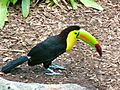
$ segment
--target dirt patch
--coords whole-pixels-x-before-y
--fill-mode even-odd
[[[89,88],[93,90],[119,90],[120,86],[120,31],[120,3],[111,1],[109,0],[101,0],[101,3],[105,9],[103,12],[99,12],[95,10],[86,8],[87,7],[82,6],[77,10],[76,11],[68,10],[62,10],[58,8],[52,7],[48,7],[42,3],[38,6],[34,7],[31,7],[29,16],[27,19],[21,18],[23,17],[19,14],[21,9],[17,8],[15,9],[12,7],[9,8],[9,22],[0,32],[0,48],[5,48],[14,49],[25,50],[26,52],[24,53],[16,52],[0,51],[0,67],[9,61],[16,58],[21,55],[28,53],[31,48],[39,42],[40,42],[47,38],[48,36],[57,34],[65,28],[70,25],[79,25],[91,33],[97,38],[98,38],[102,46],[103,50],[103,56],[100,58],[97,53],[91,51],[93,50],[89,47],[89,46],[82,42],[78,42],[70,53],[65,53],[56,59],[54,63],[56,63],[63,66],[67,68],[67,70],[63,71],[59,71],[65,73],[65,75],[63,76],[56,76],[52,77],[44,75],[43,72],[44,71],[41,65],[33,66],[35,67],[30,67],[25,63],[20,66],[13,71],[12,73],[1,76],[7,79],[17,81],[26,82],[51,83],[76,83]]]

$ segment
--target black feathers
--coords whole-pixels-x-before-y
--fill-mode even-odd
[[[57,36],[53,36],[46,39],[46,40],[38,44],[34,47],[33,47],[29,53],[28,52],[28,56],[32,57],[31,58],[28,62],[28,65],[32,66],[38,64],[43,63],[47,62],[45,63],[51,62],[57,57],[63,53],[65,52],[66,48],[66,43],[61,39]]]
[[[74,26],[70,26],[63,30],[59,35],[60,37],[64,37],[64,39],[66,39],[68,34],[70,34],[68,33],[74,30],[80,30],[80,27],[76,25]]]

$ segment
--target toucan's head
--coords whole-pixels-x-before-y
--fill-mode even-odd
[[[93,36],[89,33],[78,26],[69,26],[69,27],[62,31],[61,34],[62,36],[63,34],[66,38],[67,46],[66,47],[66,51],[70,51],[75,43],[77,43],[75,42],[79,39],[90,45],[91,47],[96,48],[96,51],[100,54],[98,55],[102,56],[102,50],[100,45],[99,44],[99,43],[94,36]]]

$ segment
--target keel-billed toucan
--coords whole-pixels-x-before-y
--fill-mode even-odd
[[[100,46],[98,41],[97,41],[95,37],[94,37],[89,33],[86,31],[82,29],[78,26],[70,26],[65,29],[59,34],[54,36],[49,37],[45,40],[42,42],[38,44],[30,50],[30,51],[26,56],[22,56],[14,60],[9,62],[9,63],[2,67],[1,71],[5,73],[9,73],[12,69],[26,61],[28,61],[28,65],[31,66],[32,66],[43,63],[43,65],[46,70],[46,71],[50,71],[45,73],[48,75],[61,75],[61,73],[57,73],[53,71],[53,67],[55,69],[64,69],[63,67],[53,64],[52,63],[53,60],[63,53],[66,52],[70,51],[75,43],[76,43],[77,40],[80,39],[90,45],[91,47],[96,48],[96,51],[100,54],[98,55],[102,56],[102,50]]]

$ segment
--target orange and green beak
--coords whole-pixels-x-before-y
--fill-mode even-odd
[[[102,56],[102,49],[100,45],[99,44],[99,43],[96,38],[86,31],[82,29],[81,28],[79,34],[78,39],[80,39],[90,45],[91,47],[96,48],[96,51],[100,54],[98,55]]]
[[[98,40],[97,42],[96,38],[86,31],[82,29],[78,30],[74,30],[70,32],[69,33],[67,37],[67,44],[66,51],[69,52],[72,48],[78,39],[80,39],[91,46],[91,47],[95,48],[97,52],[98,52],[100,56],[102,56],[102,52],[101,45],[100,47]]]

